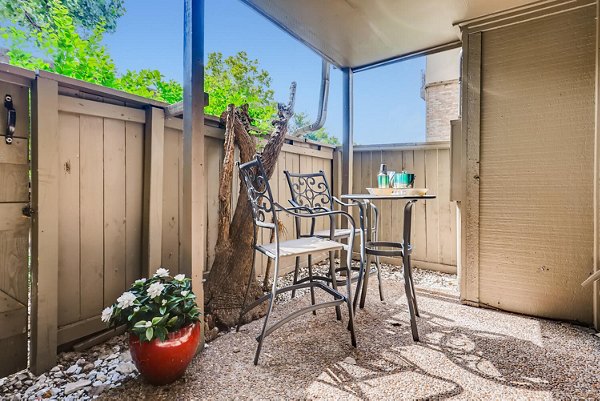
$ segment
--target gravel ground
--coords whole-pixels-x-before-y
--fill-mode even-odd
[[[457,300],[455,276],[414,271],[421,317],[417,319],[422,342],[412,342],[402,281],[394,280],[397,271],[387,269],[384,285],[386,302],[379,302],[376,280],[371,280],[366,308],[357,312],[358,349],[352,348],[345,324],[335,320],[333,311],[319,310],[316,316],[308,314],[287,324],[266,339],[259,365],[253,366],[252,361],[256,345],[254,337],[258,334],[262,321],[255,321],[243,327],[240,333],[231,332],[216,339],[193,361],[184,378],[169,386],[153,387],[140,380],[133,380],[104,394],[105,399],[163,399],[167,400],[220,399],[430,399],[448,398],[469,400],[478,399],[600,399],[600,340],[591,330],[568,324],[461,305]],[[307,295],[277,305],[272,316],[274,320],[310,302]],[[439,291],[446,283],[446,294]],[[428,282],[434,291],[424,288]]]
[[[119,336],[87,351],[62,353],[59,357],[59,365],[47,374],[36,377],[25,371],[0,380],[0,400],[52,399],[81,400],[100,397],[104,399],[153,399],[176,400],[209,399],[435,399],[444,398],[467,399],[600,399],[600,340],[593,331],[578,326],[461,305],[458,301],[456,276],[415,269],[414,274],[421,316],[418,320],[421,343],[412,342],[402,279],[402,269],[392,265],[382,265],[386,302],[379,302],[376,275],[370,281],[366,308],[356,313],[358,348],[352,348],[346,327],[347,317],[344,310],[344,323],[336,322],[333,310],[319,310],[316,316],[308,314],[287,324],[266,339],[258,367],[252,364],[256,343],[254,338],[260,330],[262,321],[255,321],[243,327],[240,333],[221,334],[193,361],[184,377],[171,386],[157,387],[146,384],[139,376],[131,362],[125,336]],[[310,303],[306,290],[293,300],[281,297],[272,316],[273,320]],[[293,275],[289,274],[281,278],[280,285],[291,283]],[[327,268],[320,266],[314,269],[323,273]]]

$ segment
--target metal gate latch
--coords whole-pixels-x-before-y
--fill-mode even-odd
[[[32,217],[35,212],[35,210],[29,205],[25,207],[22,210],[23,215],[28,217]]]
[[[7,110],[7,124],[5,140],[6,144],[12,144],[13,140],[13,136],[15,132],[16,118],[16,111],[13,104],[12,97],[10,94],[5,94],[4,105]]]

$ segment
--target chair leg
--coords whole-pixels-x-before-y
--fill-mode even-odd
[[[312,264],[312,255],[308,254],[308,266],[309,282],[313,283]],[[315,306],[316,301],[315,296],[314,287],[310,287],[311,299],[311,304]],[[313,311],[313,315],[316,315],[316,311],[317,310]]]
[[[335,259],[334,261],[335,252],[331,251],[333,252],[329,252],[330,268],[330,273],[332,288],[337,291],[337,283],[335,269]],[[336,313],[336,319],[338,320],[342,320],[341,311],[340,305],[335,307]]]
[[[244,310],[247,300],[252,279],[255,275],[255,269],[256,251],[253,250],[253,255],[251,272],[249,277],[247,286],[242,304],[240,311],[240,313],[236,329],[236,332],[239,332],[241,325],[244,312]]]
[[[277,287],[277,282],[279,267],[279,259],[275,257],[275,265],[273,283],[271,292],[271,296],[269,300],[269,306],[264,321],[263,328],[261,334],[259,338],[259,343],[255,355],[254,361],[254,365],[257,365],[264,340],[267,327],[270,315],[273,309]]]
[[[294,272],[293,283],[294,285],[297,284],[298,275],[299,271],[300,263],[300,259],[301,258],[297,257],[295,259],[295,268]],[[292,290],[291,294],[291,298],[295,298],[296,290]]]

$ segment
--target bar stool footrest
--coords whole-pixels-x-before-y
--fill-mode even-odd
[[[396,257],[400,257],[404,256],[405,252],[403,243],[396,242],[380,241],[371,241],[366,243],[365,250],[367,255],[381,256]],[[410,253],[411,248],[409,245],[407,252]],[[392,248],[390,249],[380,249],[382,248]]]

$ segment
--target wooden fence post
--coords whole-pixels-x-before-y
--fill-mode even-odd
[[[164,152],[164,126],[165,122],[164,113],[162,109],[152,107],[147,110],[146,115],[144,142],[144,176],[143,233],[142,276],[150,277],[161,264],[162,256],[162,236],[163,202]]]
[[[57,352],[58,286],[58,206],[59,195],[58,181],[59,167],[58,136],[58,82],[38,77],[34,83],[32,94],[32,204],[34,212],[32,234],[32,258],[31,262],[32,276],[31,341],[31,370],[35,375],[47,370],[56,364]]]

